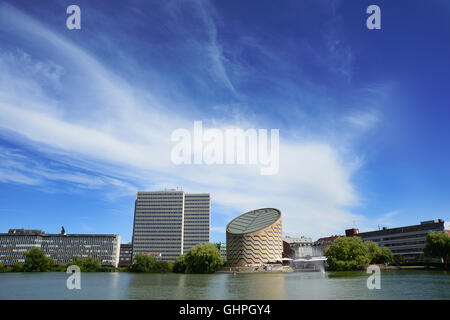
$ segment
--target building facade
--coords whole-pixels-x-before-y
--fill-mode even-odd
[[[332,235],[332,236],[320,238],[313,243],[311,248],[312,252],[312,256],[315,257],[324,256],[324,252],[325,248],[333,244],[335,240],[343,236],[339,235]]]
[[[99,261],[101,265],[117,267],[119,262],[120,242],[120,235],[104,234],[47,234],[41,230],[10,229],[8,233],[0,233],[0,261],[5,265],[13,265],[18,262],[25,262],[24,252],[29,250],[35,247],[43,250],[46,256],[55,260],[56,264],[65,264],[70,263],[75,256],[84,258],[91,257]]]
[[[346,230],[346,236],[357,236],[361,237],[363,241],[373,241],[382,246],[389,248],[395,257],[401,256],[405,262],[412,261],[419,261],[424,260],[424,249],[426,245],[426,234],[431,231],[445,231],[450,229],[449,223],[445,222],[441,219],[424,221],[417,225],[408,226],[393,228],[383,228],[381,230],[359,233],[359,229],[350,229]]]
[[[258,266],[264,265],[270,262],[281,260],[283,250],[282,235],[281,212],[277,209],[267,208],[250,211],[234,219],[227,225],[226,230],[227,264],[231,267]]]
[[[209,242],[210,220],[210,198],[209,194],[186,194],[182,191],[174,190],[164,190],[166,191],[144,192],[138,192],[135,203],[134,223],[133,232],[132,250],[133,257],[137,254],[146,254],[157,255],[160,260],[169,261],[173,261],[179,256],[194,246],[200,243]]]
[[[120,251],[119,266],[128,266],[132,264],[132,244],[130,243],[122,243],[120,246]]]
[[[300,237],[294,237],[286,236],[281,239],[289,244],[300,243],[312,243],[312,239],[307,237],[302,236]]]
[[[283,241],[287,243],[289,245],[291,252],[291,258],[313,257],[313,243],[311,238],[306,237],[302,236],[297,238],[286,236],[287,237],[283,237]]]
[[[210,239],[210,194],[185,194],[184,223],[183,253],[187,252],[194,246],[200,243],[207,243]]]
[[[219,242],[221,243],[216,243],[216,245],[219,251],[220,251],[221,257],[226,259],[226,251],[227,253],[226,247],[226,243],[225,243]]]

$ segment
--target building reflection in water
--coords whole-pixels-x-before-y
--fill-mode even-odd
[[[234,299],[238,300],[255,299],[288,299],[285,286],[286,274],[269,273],[259,274],[205,274],[201,275],[195,274],[171,274],[129,274],[130,280],[127,284],[128,288],[123,288],[128,294],[128,299],[216,299],[221,300]]]

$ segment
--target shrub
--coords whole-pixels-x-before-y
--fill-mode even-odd
[[[427,257],[436,257],[441,259],[442,262],[445,259],[450,257],[450,236],[447,232],[443,231],[434,232],[430,231],[426,236],[426,246],[424,252]]]
[[[98,260],[93,258],[94,257],[88,257],[84,258],[77,256],[75,256],[69,265],[77,265],[80,269],[81,272],[98,272],[103,271],[103,268]]]
[[[394,262],[393,254],[392,253],[390,249],[386,247],[381,247],[376,243],[372,241],[365,241],[364,244],[366,247],[367,245],[370,261],[371,264],[383,264],[388,263],[390,264]]]
[[[171,272],[173,268],[173,264],[169,262],[165,261],[157,261],[154,256],[141,254],[137,254],[135,257],[135,262],[131,265],[129,270],[130,272],[151,273],[164,273]]]
[[[38,248],[33,248],[28,251],[24,253],[25,257],[25,262],[23,265],[23,271],[30,272],[43,272],[52,271],[55,264],[55,261],[45,255],[44,251]],[[15,271],[18,272],[20,271],[16,271],[16,266],[14,266]],[[17,270],[21,268],[17,267]]]
[[[186,254],[184,258],[186,267],[185,272],[188,273],[210,273],[221,267],[225,260],[221,257],[220,252],[214,244],[210,243],[204,243],[195,246],[189,250]]]
[[[338,270],[352,270],[356,269],[360,266],[370,263],[369,249],[364,244],[359,237],[342,237],[335,240],[333,244],[325,249],[324,253],[327,258],[327,262],[329,266],[333,269]]]
[[[185,257],[186,255],[184,254],[180,256],[175,260],[175,262],[173,268],[173,272],[180,273],[185,273],[186,269],[186,264]]]

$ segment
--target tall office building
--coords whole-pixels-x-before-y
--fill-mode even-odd
[[[209,194],[200,194],[192,195],[186,194],[182,191],[172,190],[164,190],[166,191],[148,192],[138,192],[136,196],[133,235],[133,257],[138,253],[155,255],[159,259],[167,261],[173,261],[179,256],[197,244],[205,242],[209,242],[210,218],[210,198]]]
[[[200,243],[209,242],[210,232],[210,194],[185,194],[184,224],[184,229],[183,252],[187,252],[194,246]]]

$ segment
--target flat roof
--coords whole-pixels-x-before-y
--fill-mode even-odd
[[[437,220],[424,221],[419,224],[407,226],[390,228],[385,228],[385,229],[363,232],[354,235],[357,236],[365,236],[380,235],[393,234],[409,232],[420,231],[432,230],[441,227],[443,231],[445,223],[442,219],[435,219]]]
[[[113,236],[115,237],[120,235],[118,234],[57,234],[37,233],[0,233],[0,236],[31,236],[52,237],[106,237],[104,236],[109,237]]]
[[[281,216],[280,210],[272,208],[263,208],[261,209],[257,209],[243,214],[232,220],[227,226],[226,231],[232,234],[244,234],[254,232],[265,228],[271,225],[278,220]]]

